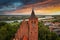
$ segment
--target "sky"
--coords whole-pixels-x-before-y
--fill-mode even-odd
[[[31,10],[34,9],[35,14],[38,15],[60,15],[60,0],[0,0],[0,15],[30,15],[31,14]]]

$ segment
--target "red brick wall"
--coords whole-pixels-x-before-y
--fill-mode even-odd
[[[29,19],[29,40],[38,40],[38,19],[36,18],[32,19]]]
[[[38,18],[35,18],[31,19],[31,18],[27,21],[24,20],[20,26],[20,27],[15,35],[15,38],[13,39],[18,40],[38,40]]]
[[[23,40],[24,34],[27,38],[28,36],[28,25],[26,21],[23,21],[21,25],[16,34],[14,39]]]

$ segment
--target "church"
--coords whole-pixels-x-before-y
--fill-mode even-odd
[[[38,19],[35,15],[34,10],[32,10],[31,15],[28,20],[28,21],[23,20],[21,24],[19,29],[17,31],[14,38],[12,39],[15,40],[38,40]]]

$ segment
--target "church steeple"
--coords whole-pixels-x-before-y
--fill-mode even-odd
[[[28,22],[29,23],[28,27],[29,25],[29,40],[38,40],[38,19],[35,15],[34,10],[32,8],[32,12]]]
[[[36,18],[34,11],[34,10],[33,8],[31,14],[30,18]]]
[[[33,8],[32,11],[30,18],[29,17],[28,21],[24,21],[26,20],[22,21],[22,22],[19,29],[17,30],[17,34],[16,32],[14,39],[13,37],[13,40],[38,40],[38,19],[35,15]]]

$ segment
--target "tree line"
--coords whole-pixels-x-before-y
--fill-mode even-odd
[[[0,40],[11,40],[11,38],[13,38],[17,30],[20,26],[21,23],[20,23],[16,21],[12,23],[0,22]],[[44,22],[39,22],[38,25],[38,40],[60,40],[60,37],[54,32],[50,32],[49,28],[47,27],[49,26],[46,26],[42,23]]]

